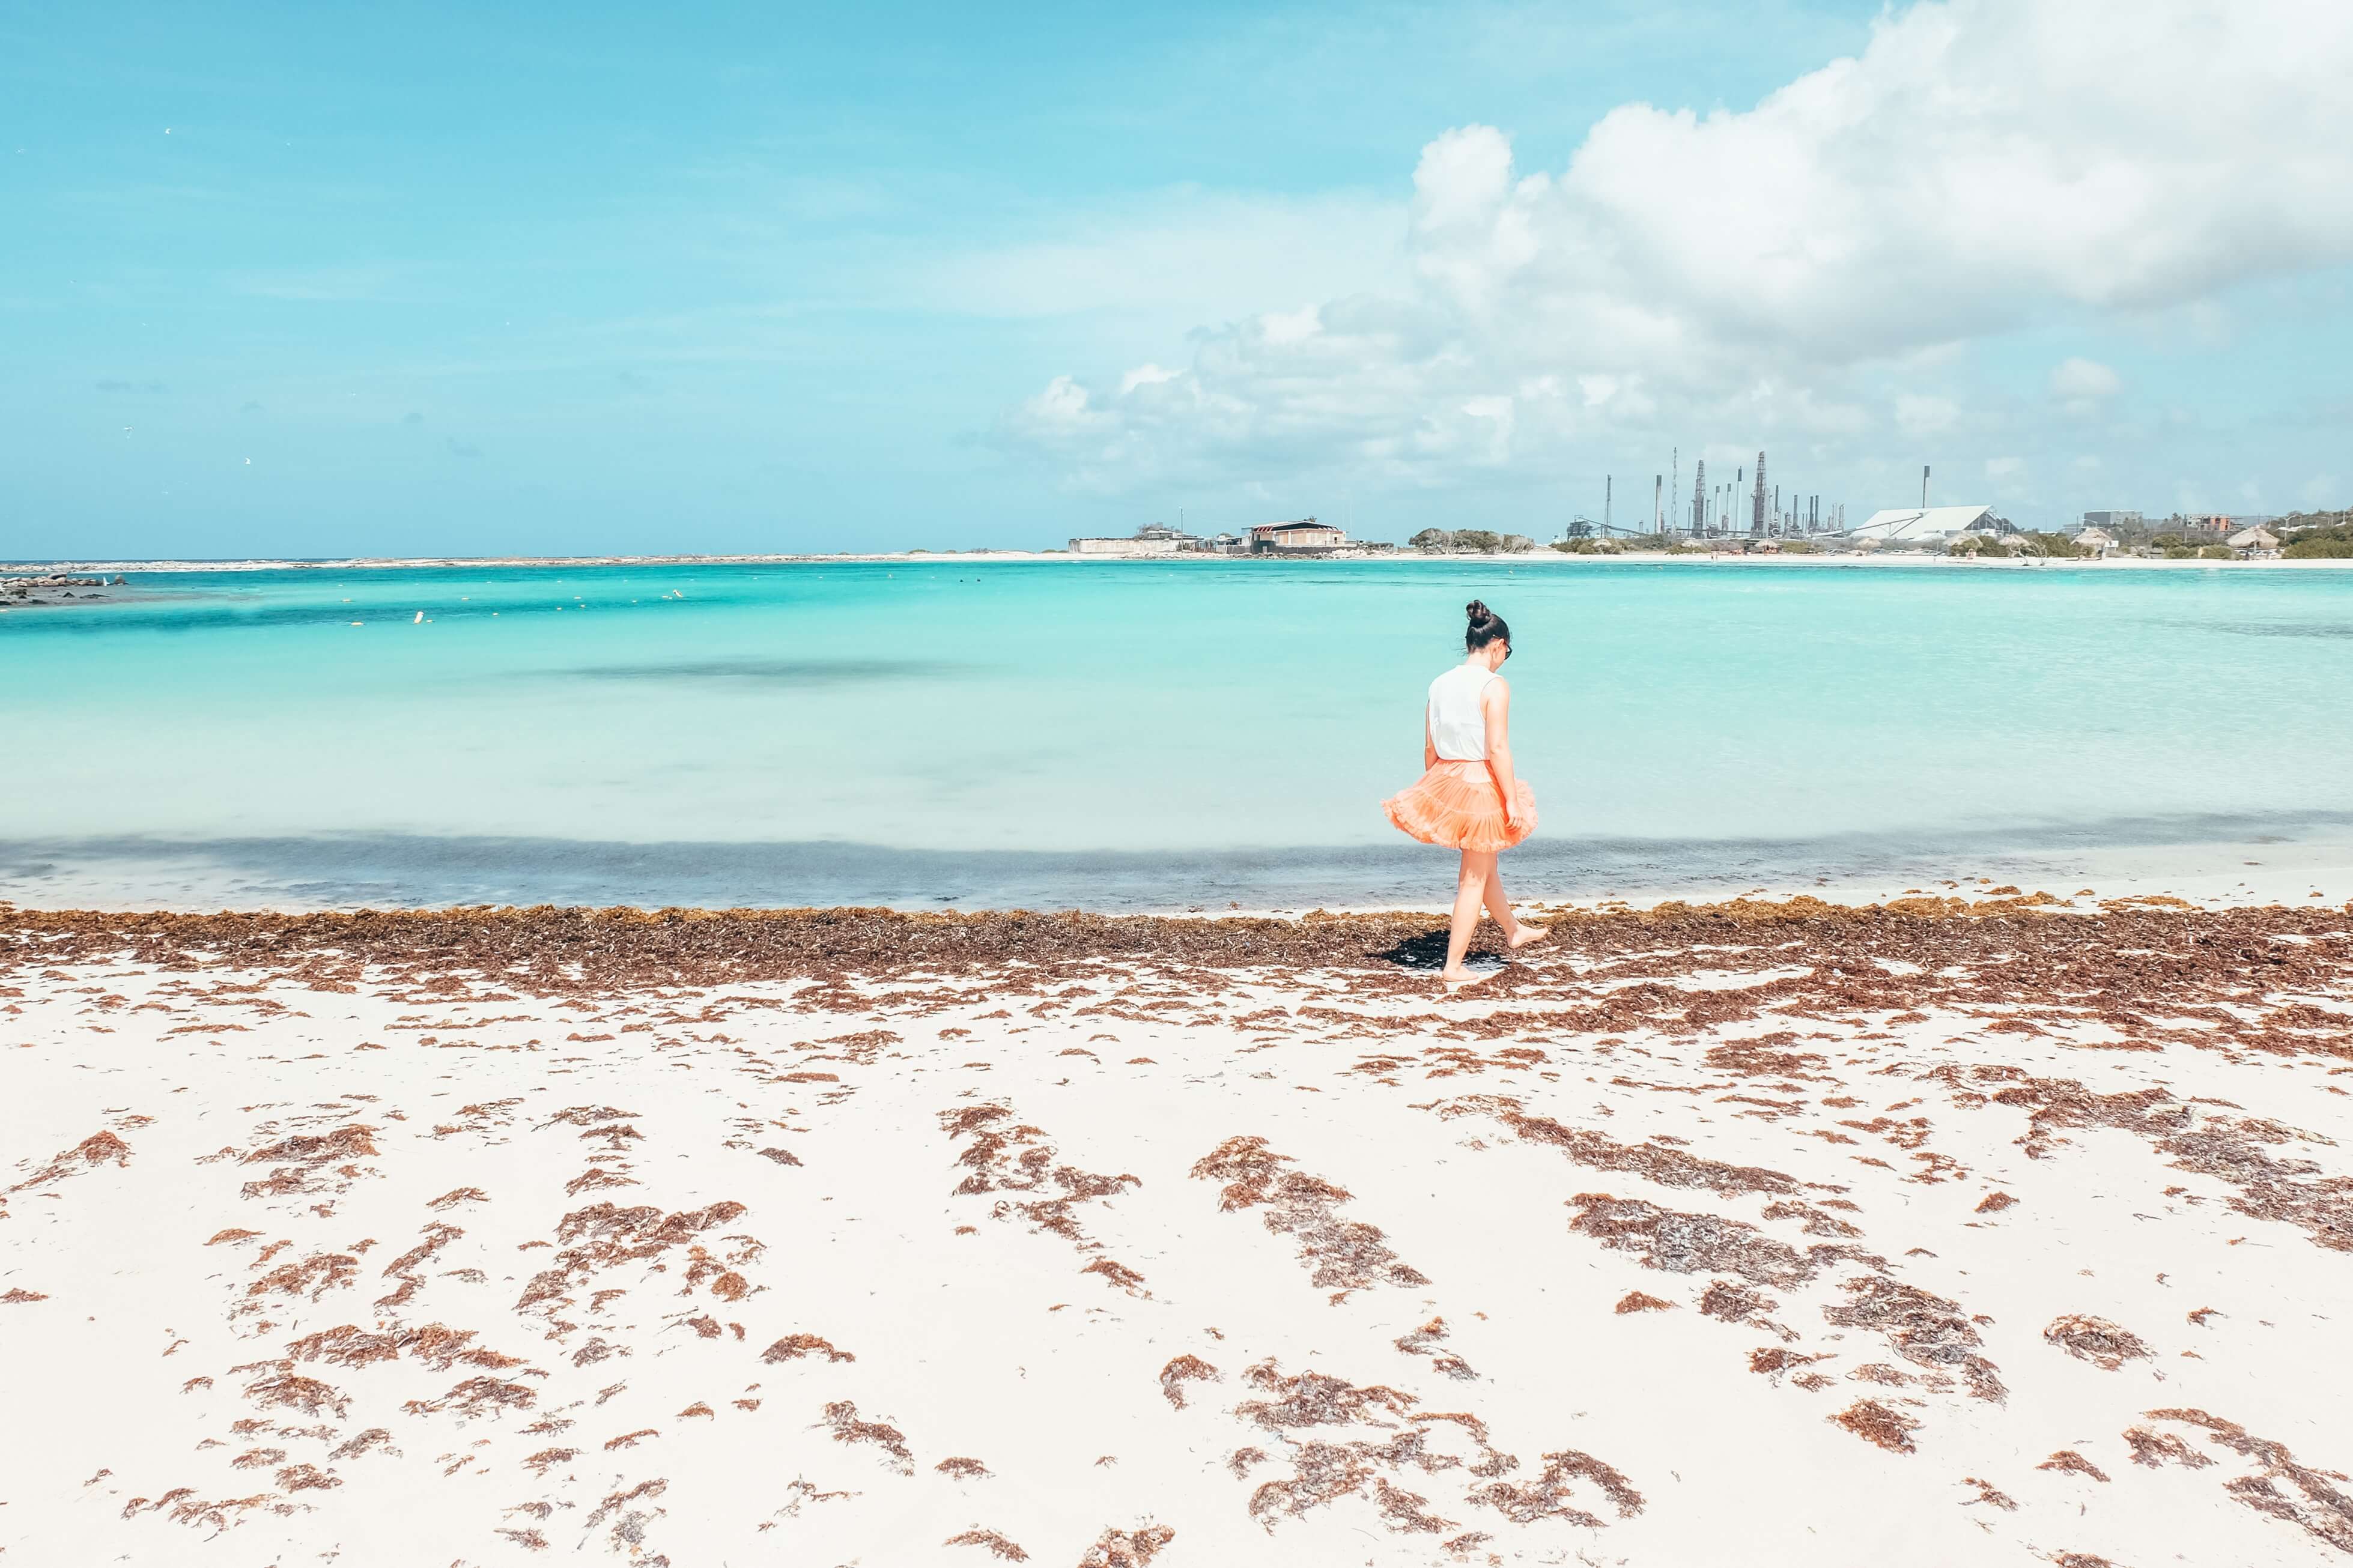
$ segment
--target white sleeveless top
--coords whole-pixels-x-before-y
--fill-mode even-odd
[[[1484,761],[1487,757],[1482,696],[1488,684],[1498,678],[1497,673],[1477,664],[1466,663],[1450,669],[1430,682],[1427,710],[1429,728],[1439,758],[1443,761]]]

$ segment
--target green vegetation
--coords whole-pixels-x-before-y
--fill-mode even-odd
[[[2323,523],[2299,529],[2290,537],[2286,531],[2295,525],[2285,519],[2274,529],[2284,537],[2283,557],[2289,559],[2337,559],[2353,558],[2353,522]],[[2347,515],[2341,514],[2319,514],[2323,518]]]
[[[1407,542],[1409,547],[1427,553],[1514,553],[1529,552],[1535,548],[1535,542],[1526,536],[1515,534],[1499,534],[1491,531],[1475,529],[1453,531],[1430,528],[1417,532]]]
[[[1947,544],[1947,554],[1957,556],[2037,557],[2058,559],[2075,559],[2084,553],[2065,534],[2023,531],[1992,538],[1969,535],[1956,540]]]
[[[2339,536],[2333,537],[2327,534],[2301,539],[2284,546],[2281,552],[2284,559],[2336,559],[2353,558],[2353,537],[2342,537],[2344,531],[2336,531]]]
[[[2044,531],[2030,531],[2012,536],[2013,542],[2024,547],[2017,552],[2062,559],[2078,558],[2083,552],[2066,534]]]
[[[1549,547],[1557,552],[1586,555],[1623,553],[1623,546],[1618,540],[1594,537],[1584,537],[1554,543]]]
[[[1787,540],[1781,542],[1781,552],[1787,554],[1809,554],[1820,552],[1820,547],[1811,542],[1801,540]]]

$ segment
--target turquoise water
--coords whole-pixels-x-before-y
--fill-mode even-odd
[[[2353,574],[2242,569],[2130,571],[1540,561],[1519,566],[1411,560],[1338,563],[918,563],[183,572],[134,574],[126,602],[0,614],[0,745],[6,752],[0,896],[19,902],[301,903],[586,900],[646,904],[1012,903],[1111,908],[1427,901],[1447,861],[1388,828],[1377,803],[1419,772],[1422,687],[1458,656],[1462,602],[1481,595],[1514,625],[1514,742],[1544,815],[1540,837],[1511,859],[1527,890],[1565,895],[1960,863],[2034,846],[2227,845],[2344,827],[2353,770]]]

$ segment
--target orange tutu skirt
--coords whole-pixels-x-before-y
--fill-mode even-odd
[[[1521,844],[1536,827],[1536,812],[1531,790],[1525,780],[1515,780],[1520,819],[1515,826],[1507,819],[1501,789],[1484,761],[1440,761],[1410,787],[1382,803],[1384,811],[1392,825],[1416,839],[1434,846],[1482,852],[1504,849]]]

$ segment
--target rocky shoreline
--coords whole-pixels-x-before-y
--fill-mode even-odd
[[[103,575],[78,576],[63,574],[51,574],[39,575],[0,577],[0,610],[57,604],[67,600],[82,601],[106,598],[104,594],[81,591],[125,585],[128,580],[119,574],[111,579]]]

